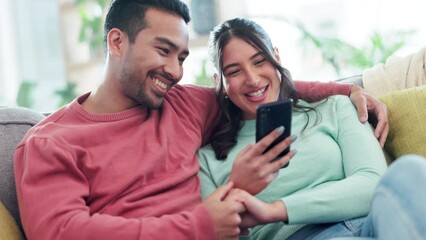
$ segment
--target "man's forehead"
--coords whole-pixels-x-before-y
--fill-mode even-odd
[[[157,40],[162,42],[173,46],[178,48],[182,50],[188,51],[189,38],[188,27],[184,20],[181,16],[162,10],[152,8],[147,10],[146,18],[145,19],[147,24],[141,32],[147,33],[152,35]]]
[[[148,27],[150,24],[155,25],[169,24],[174,22],[178,22],[183,23],[183,24],[187,29],[187,25],[182,16],[179,15],[175,13],[166,10],[151,7],[151,8],[147,9],[147,10],[145,14],[145,20]]]

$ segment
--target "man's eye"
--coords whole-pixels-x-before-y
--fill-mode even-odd
[[[169,49],[165,48],[159,48],[160,51],[165,54],[169,54],[170,50],[169,52]]]
[[[182,64],[183,64],[186,58],[180,57],[182,58],[178,58],[178,59],[181,65]]]

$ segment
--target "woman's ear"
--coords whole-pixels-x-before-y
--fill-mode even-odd
[[[213,75],[213,79],[216,90],[220,90],[221,86],[222,88],[222,90],[225,96],[226,96],[226,92],[224,87],[223,89],[223,86],[220,85],[223,84],[219,81],[221,81],[218,75],[219,74],[214,73]]]
[[[276,47],[274,47],[274,54],[275,58],[277,61],[278,62],[281,64],[280,56],[279,53],[279,49]]]
[[[128,42],[127,35],[123,32],[116,28],[112,28],[108,33],[107,38],[108,54],[118,56],[122,56],[125,46]]]
[[[213,76],[213,81],[216,87],[217,85],[217,87],[220,86],[220,81],[219,83],[220,80],[218,74],[214,73]]]

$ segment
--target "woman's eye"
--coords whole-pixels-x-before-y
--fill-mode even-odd
[[[232,70],[234,71],[230,71],[225,74],[227,76],[234,76],[240,71],[238,70]]]
[[[260,65],[266,61],[266,59],[265,58],[255,61],[254,65],[255,64],[256,65]]]

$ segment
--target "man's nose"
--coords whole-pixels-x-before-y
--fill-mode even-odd
[[[183,75],[183,69],[182,65],[178,59],[171,59],[165,64],[164,69],[163,67],[165,73],[175,81],[180,81]]]

